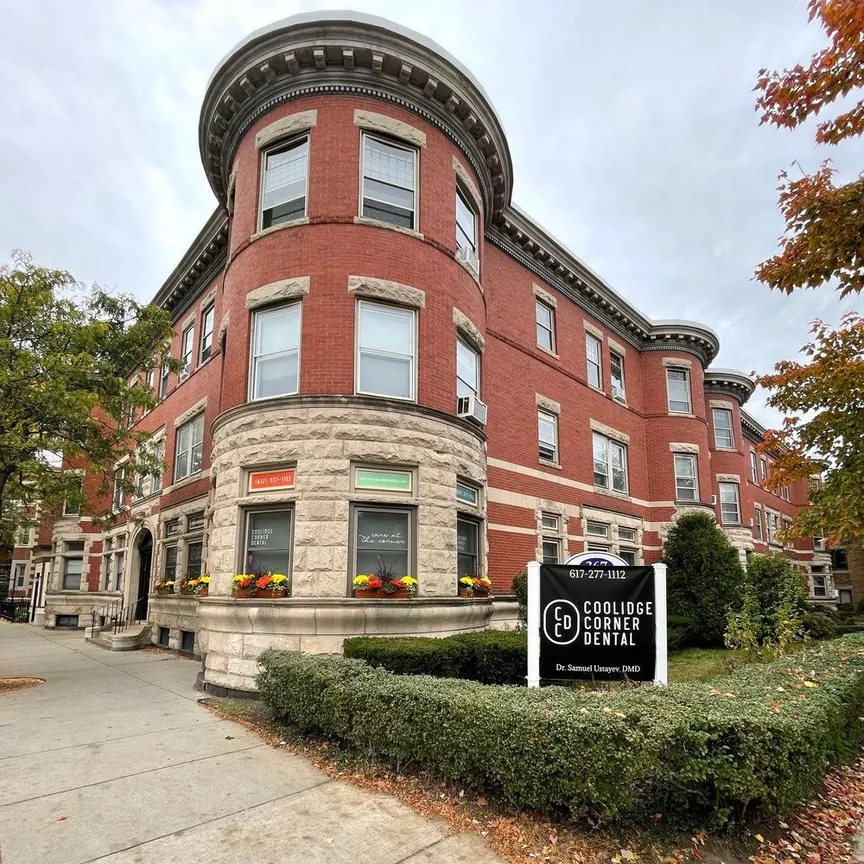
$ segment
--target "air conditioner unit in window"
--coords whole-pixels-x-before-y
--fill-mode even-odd
[[[457,398],[457,416],[472,419],[485,426],[487,417],[487,405],[478,398],[474,396],[467,396]]]
[[[712,506],[716,506],[717,504],[717,496],[712,494],[711,498],[711,502]]]
[[[469,247],[460,247],[457,246],[456,259],[467,264],[475,273],[479,273],[479,260],[475,251]]]

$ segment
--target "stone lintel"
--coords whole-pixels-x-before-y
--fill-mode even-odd
[[[716,474],[716,479],[718,482],[729,483],[735,483],[740,484],[741,480],[740,475],[736,474]]]
[[[485,347],[485,339],[480,331],[468,317],[457,308],[453,306],[453,321],[456,326],[458,331],[482,353]]]
[[[590,425],[592,430],[609,438],[625,444],[630,444],[630,436],[591,418]]]
[[[207,397],[205,396],[184,412],[176,417],[174,421],[175,430],[205,410],[207,403]]]
[[[553,308],[557,308],[558,302],[555,296],[540,286],[535,283],[532,283],[533,292],[535,297]]]
[[[354,112],[354,125],[368,131],[383,133],[388,136],[400,139],[417,147],[426,147],[426,134],[420,130],[402,121],[389,116],[365,110],[357,109]]]
[[[681,368],[692,369],[692,361],[686,358],[670,357],[662,357],[662,366],[669,368]]]
[[[245,298],[246,308],[251,310],[278,302],[300,299],[309,293],[310,285],[310,276],[301,276],[270,283],[259,287],[248,293]]]
[[[712,408],[720,408],[724,409],[733,410],[734,408],[734,403],[726,400],[710,399],[709,402],[709,406]]]
[[[561,410],[560,403],[538,393],[535,394],[537,408],[560,416]]]
[[[594,325],[590,322],[586,320],[583,320],[583,326],[585,331],[598,339],[602,344],[604,337],[604,335],[602,330]]]
[[[306,131],[317,125],[317,110],[314,109],[295,113],[279,119],[261,129],[255,136],[256,149],[261,149],[278,140],[289,137],[295,134]]]
[[[670,452],[677,453],[688,453],[697,454],[700,452],[700,448],[698,444],[677,442],[669,442],[669,448]]]
[[[425,308],[425,292],[420,289],[395,282],[371,277],[349,275],[348,280],[348,293],[365,298],[385,300],[404,306],[416,308]]]
[[[626,357],[626,348],[622,344],[610,337],[609,336],[608,341],[609,348],[617,354],[622,357]]]

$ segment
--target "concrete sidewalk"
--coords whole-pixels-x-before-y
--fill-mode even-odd
[[[4,864],[138,864],[203,861],[219,864],[280,862],[376,864],[429,862],[487,864],[500,861],[476,834],[450,835],[446,823],[425,819],[391,797],[373,794],[327,777],[299,757],[270,748],[238,724],[216,719],[199,704],[193,686],[199,663],[167,654],[144,652],[112,653],[85,643],[81,633],[56,633],[0,620],[0,677],[29,676],[47,679],[42,686],[0,695],[0,861]]]

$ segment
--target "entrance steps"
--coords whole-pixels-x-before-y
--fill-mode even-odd
[[[134,650],[150,646],[151,642],[151,625],[147,623],[135,623],[118,633],[113,633],[111,627],[93,632],[95,628],[85,628],[85,640],[90,643],[109,650],[116,651]]]

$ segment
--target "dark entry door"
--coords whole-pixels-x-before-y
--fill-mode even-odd
[[[146,621],[147,617],[152,562],[153,542],[152,534],[147,530],[138,543],[140,565],[139,570],[138,589],[139,597],[137,601],[136,620],[141,621]]]

